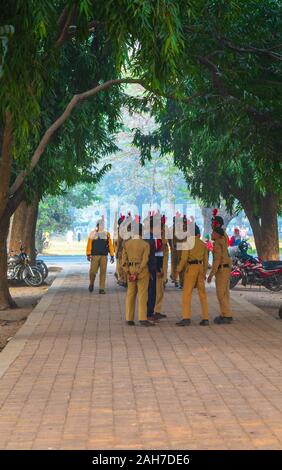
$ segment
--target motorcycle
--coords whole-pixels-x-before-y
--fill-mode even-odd
[[[233,264],[230,276],[230,288],[233,289],[239,282],[241,280],[243,286],[250,285],[263,286],[268,289],[276,292],[282,290],[282,261],[269,261],[263,262],[258,258],[253,257],[247,253],[248,244],[243,244],[240,248],[239,252],[236,257],[237,259]]]
[[[36,260],[36,266],[42,273],[44,280],[48,277],[49,271],[47,266],[43,260],[37,259]],[[37,257],[38,251],[38,250],[35,250],[36,255]]]
[[[20,254],[14,255],[9,256],[8,261],[7,279],[12,280],[23,281],[29,286],[37,287],[42,285],[44,281],[42,273],[38,268],[30,265],[29,260],[27,254],[23,252],[22,247]]]

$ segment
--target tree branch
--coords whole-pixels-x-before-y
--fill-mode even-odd
[[[262,49],[251,46],[244,47],[240,47],[236,46],[229,41],[223,38],[218,38],[219,42],[223,45],[236,52],[243,53],[254,53],[266,55],[276,60],[282,61],[282,57],[281,54],[279,54],[267,49]]]
[[[201,56],[197,56],[198,60],[210,71],[214,87],[220,96],[226,99],[229,99],[241,104],[241,100],[229,92],[225,85],[220,72],[218,68],[215,64],[205,57]],[[270,113],[262,112],[251,106],[246,105],[245,108],[246,113],[258,122],[261,123],[272,123],[272,125],[278,129],[282,129],[282,121],[274,120]]]
[[[10,196],[13,196],[18,189],[22,186],[26,178],[39,162],[40,158],[44,151],[47,145],[54,134],[64,123],[68,118],[76,106],[83,101],[93,97],[100,92],[104,91],[110,87],[114,85],[124,84],[129,83],[134,83],[139,84],[145,87],[145,84],[143,80],[139,79],[125,78],[127,79],[114,79],[110,80],[87,91],[80,94],[74,95],[73,97],[59,118],[47,129],[42,138],[31,159],[30,163],[29,168],[20,172],[15,181],[11,187],[9,191]]]
[[[67,15],[66,7],[63,11],[62,14],[59,19],[59,22],[61,26],[61,30],[55,44],[56,47],[59,47],[65,42],[68,35],[69,29],[72,22],[76,13],[77,8],[76,4],[75,6],[74,4]]]

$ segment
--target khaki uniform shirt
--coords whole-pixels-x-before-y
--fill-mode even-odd
[[[189,237],[189,244],[194,242],[194,246],[191,249],[182,251],[181,258],[179,263],[177,267],[177,271],[180,272],[188,266],[188,262],[195,260],[202,261],[203,263],[204,276],[205,276],[208,268],[208,251],[205,243],[198,237]]]
[[[133,239],[135,238],[125,241],[124,246],[122,253],[122,265],[124,269],[127,274],[138,274],[138,277],[142,277],[148,273],[148,263],[150,250],[150,246],[145,240],[137,238]]]
[[[228,243],[225,236],[223,236],[214,242],[213,255],[213,262],[211,271],[210,275],[215,275],[218,270],[220,265],[227,264],[231,265],[231,260],[228,253]]]

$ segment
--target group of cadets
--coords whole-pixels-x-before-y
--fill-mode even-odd
[[[130,214],[126,217],[121,215],[118,221],[115,239],[113,243],[109,232],[105,231],[103,218],[97,222],[96,229],[91,232],[88,239],[86,254],[90,264],[90,278],[89,291],[93,292],[96,275],[100,268],[99,287],[99,293],[104,295],[108,255],[110,255],[112,264],[116,255],[116,270],[115,275],[120,286],[127,287],[125,314],[127,325],[134,325],[136,297],[138,301],[138,319],[141,326],[154,326],[160,320],[167,316],[161,313],[164,296],[165,286],[168,281],[168,267],[169,251],[171,255],[171,279],[177,287],[183,288],[182,301],[182,320],[176,323],[179,327],[191,325],[191,304],[193,289],[197,287],[202,313],[201,327],[209,325],[209,317],[205,281],[210,283],[215,276],[216,293],[220,309],[220,315],[213,320],[217,324],[228,324],[232,322],[229,297],[229,284],[231,260],[228,254],[228,237],[223,228],[224,220],[214,212],[212,220],[213,260],[210,272],[207,278],[208,264],[208,245],[201,240],[199,227],[194,222],[193,218],[187,220],[186,216],[182,217],[177,213],[173,220],[173,225],[170,232],[166,224],[166,217],[159,214],[149,214],[141,225],[139,217],[132,218]],[[159,233],[156,234],[156,227],[161,227]]]

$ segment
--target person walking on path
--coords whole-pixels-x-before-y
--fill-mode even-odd
[[[93,293],[94,285],[95,281],[98,270],[100,270],[99,283],[99,294],[105,294],[105,287],[107,267],[108,255],[109,253],[111,257],[111,263],[115,262],[114,261],[114,251],[113,244],[111,238],[110,233],[104,230],[104,222],[103,218],[97,222],[96,229],[91,232],[88,239],[86,251],[87,258],[90,263],[90,267],[89,276],[90,278],[89,291]]]
[[[211,283],[213,276],[215,276],[216,291],[217,297],[220,307],[221,314],[214,319],[214,323],[219,324],[230,324],[233,320],[230,308],[230,301],[229,288],[230,276],[231,260],[228,253],[228,244],[226,239],[224,230],[220,227],[215,227],[212,233],[212,240],[214,240],[213,261],[211,271],[208,277],[208,283]]]
[[[188,243],[191,244],[191,249],[183,250],[180,262],[177,267],[177,272],[184,270],[184,284],[182,300],[182,313],[183,319],[177,323],[177,326],[187,326],[191,324],[191,304],[193,289],[197,287],[202,310],[202,320],[199,325],[205,326],[209,325],[207,297],[205,287],[205,280],[208,267],[208,251],[206,245],[200,238],[200,232],[199,227],[195,224],[195,236],[188,239]]]

